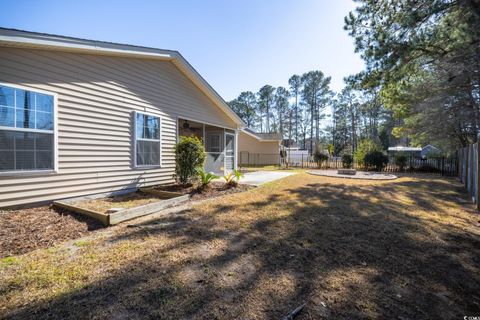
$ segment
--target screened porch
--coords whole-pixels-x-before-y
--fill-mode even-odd
[[[211,125],[186,119],[178,119],[178,136],[195,136],[199,138],[204,142],[207,155],[205,163],[205,170],[209,172],[213,172],[219,175],[223,175],[235,169],[237,165],[236,144],[236,134],[235,130]]]

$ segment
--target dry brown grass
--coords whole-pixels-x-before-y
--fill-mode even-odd
[[[298,174],[253,190],[206,202],[179,213],[129,227],[123,226],[108,229],[94,238],[33,252],[2,263],[0,267],[0,315],[16,318],[111,318],[278,319],[302,303],[308,302],[299,319],[412,318],[448,319],[480,314],[480,245],[479,216],[465,199],[462,188],[456,181],[432,177],[406,177],[386,182],[347,180]]]

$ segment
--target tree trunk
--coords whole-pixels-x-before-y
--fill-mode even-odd
[[[298,92],[296,92],[295,95],[295,141],[298,143],[299,138],[298,133]]]
[[[352,152],[355,152],[356,150],[357,145],[356,136],[356,129],[355,116],[352,105],[351,107],[351,117],[352,135]]]
[[[270,131],[270,120],[269,103],[267,100],[266,117],[266,132],[269,133]]]
[[[311,116],[310,123],[311,121],[310,134],[310,150],[312,154],[313,152],[313,139],[314,121],[314,107],[312,103],[311,108]]]
[[[316,102],[315,105],[317,106],[315,107],[316,111],[316,141],[320,140],[319,139],[319,107]]]

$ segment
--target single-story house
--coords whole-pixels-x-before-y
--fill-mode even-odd
[[[396,147],[389,147],[388,150],[388,154],[392,156],[396,156],[394,155],[400,153],[415,157],[420,157],[421,155],[422,148],[418,147],[394,146]]]
[[[207,160],[205,169],[222,174],[237,167],[237,151],[238,132],[245,125],[219,95],[177,51],[157,49],[0,28],[0,208],[36,203],[45,203],[57,199],[90,195],[104,195],[132,190],[142,186],[172,183],[175,166],[173,146],[180,135],[195,135],[206,141]]]
[[[421,153],[422,158],[424,158],[428,156],[429,155],[435,154],[437,155],[441,153],[441,150],[436,147],[429,144],[422,148]]]
[[[283,139],[282,142],[282,146],[287,150],[292,151],[296,151],[300,150],[300,146],[297,142],[292,139]]]
[[[278,133],[257,133],[248,128],[244,128],[239,131],[238,140],[238,156],[240,165],[257,165],[280,164],[280,152],[282,139],[282,135]]]
[[[406,154],[410,156],[421,158],[425,158],[430,154],[439,154],[441,151],[437,148],[429,144],[423,147],[407,147],[403,146],[389,147],[388,149],[388,153],[393,156],[398,153],[402,153]]]

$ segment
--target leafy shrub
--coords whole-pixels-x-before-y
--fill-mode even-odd
[[[408,160],[407,156],[403,154],[396,154],[394,160],[396,165],[399,167],[400,171],[404,171],[405,168],[407,164],[407,160]]]
[[[369,139],[363,139],[365,140],[361,140],[357,147],[357,149],[354,154],[354,160],[359,164],[357,165],[364,166],[365,164],[365,157],[368,153],[376,151],[381,152],[382,152],[382,146],[374,141]]]
[[[243,174],[239,171],[235,169],[233,171],[227,174],[223,177],[225,179],[227,187],[237,186],[239,181],[240,181],[241,177],[243,177]]]
[[[220,177],[216,175],[212,172],[206,172],[204,168],[202,167],[198,168],[197,169],[198,176],[200,179],[200,188],[203,189],[207,188],[208,186],[212,181],[213,180],[218,178]]]
[[[335,151],[335,146],[332,144],[328,144],[327,149],[330,156],[333,156]]]
[[[342,166],[345,168],[351,168],[353,163],[353,159],[352,155],[348,154],[344,154],[341,159],[342,161]]]
[[[206,156],[205,148],[202,142],[199,138],[191,136],[189,137],[181,136],[179,142],[175,146],[176,177],[181,184],[187,184],[198,178],[198,168],[203,168]]]
[[[329,156],[318,149],[316,149],[313,155],[314,161],[317,162],[318,166],[320,167],[322,163],[323,162],[328,160]]]
[[[364,158],[364,165],[369,169],[373,168],[377,171],[381,171],[385,166],[388,162],[388,156],[384,155],[383,152],[379,151],[371,151],[366,154]]]

